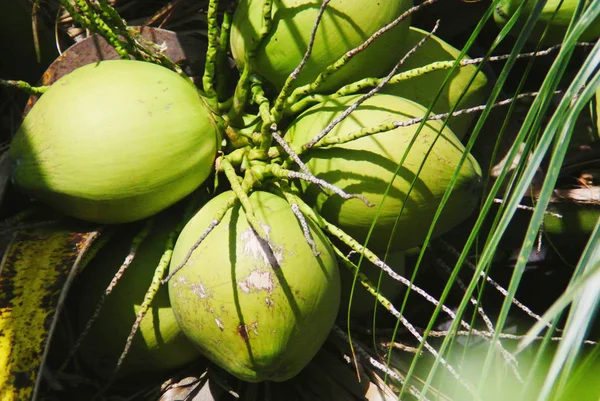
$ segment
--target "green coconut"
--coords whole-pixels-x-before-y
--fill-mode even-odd
[[[570,236],[585,235],[591,234],[600,216],[600,205],[596,204],[592,204],[568,202],[562,202],[560,203],[553,203],[548,206],[548,213],[544,217],[543,229],[545,233],[557,235],[566,235]],[[558,218],[557,214],[562,216]]]
[[[375,32],[398,17],[412,5],[412,0],[377,1],[357,0],[350,1],[340,0],[332,0],[325,11],[319,26],[311,55],[293,86],[299,86],[310,83],[329,65],[335,62],[348,51],[360,45]],[[304,55],[310,40],[311,32],[322,2],[311,0],[274,0],[272,11],[272,26],[271,30],[251,60],[253,72],[272,84],[279,90],[292,71],[298,66]],[[401,56],[397,51],[390,51],[390,47],[396,46],[404,40],[410,23],[409,17],[393,29],[383,35],[364,51],[357,55],[344,67],[329,77],[321,90],[335,90],[341,85],[364,77],[379,76],[388,72]],[[248,53],[256,47],[263,22],[262,13],[263,0],[240,0],[233,18],[231,33],[231,48],[233,56],[241,71],[248,61]]]
[[[402,127],[322,149],[313,148],[301,157],[314,175],[342,189],[347,193],[362,195],[375,206],[369,207],[361,200],[356,198],[345,200],[336,194],[328,195],[313,184],[304,184],[306,201],[317,209],[321,215],[364,244],[372,222],[378,220],[368,244],[375,252],[385,252],[390,237],[395,250],[405,250],[422,244],[441,200],[465,151],[464,146],[447,126],[443,130],[441,121],[428,121],[418,135],[396,177],[395,172],[417,131],[418,124]],[[377,94],[363,103],[328,134],[332,139],[384,124],[424,116],[426,108],[405,98],[384,94]],[[460,168],[453,190],[434,229],[434,236],[438,236],[448,231],[469,216],[477,204],[481,178],[481,170],[476,160],[469,154]],[[312,107],[297,118],[288,129],[286,137],[296,148],[308,142],[360,97],[356,95],[328,101]],[[384,193],[393,179],[393,184],[386,197]],[[415,184],[409,194],[412,181],[416,178]]]
[[[84,66],[61,78],[43,95],[27,115],[12,142],[9,153],[13,166],[13,181],[19,187],[66,214],[86,220],[101,223],[120,223],[138,220],[154,214],[180,200],[202,184],[211,172],[217,148],[218,134],[212,115],[195,89],[189,82],[166,68],[151,63],[129,60],[113,60]]]
[[[115,369],[116,363],[124,348],[126,341],[157,267],[165,249],[167,238],[178,222],[177,216],[171,213],[159,215],[153,229],[140,246],[133,261],[106,300],[97,319],[82,343],[79,354],[84,364],[103,377],[110,377]],[[119,373],[121,377],[133,374],[164,371],[181,367],[200,358],[200,354],[179,328],[170,305],[167,289],[163,285],[156,295],[133,340],[132,346]],[[76,307],[79,318],[79,333],[92,315],[100,298],[129,253],[134,233],[129,230],[117,235],[97,254],[83,272],[78,286],[79,290]]]
[[[579,0],[548,0],[543,7],[542,11],[538,18],[533,33],[528,39],[535,42],[539,41],[547,28],[544,43],[548,45],[561,43],[577,7]],[[494,19],[500,27],[506,25],[513,15],[518,11],[519,7],[523,4],[517,25],[513,28],[512,32],[519,33],[521,28],[532,13],[537,2],[533,0],[500,0],[494,11]],[[579,39],[581,41],[593,41],[600,37],[600,18],[597,18],[582,35]],[[585,1],[588,5],[591,2]]]
[[[457,110],[475,106],[485,103],[488,92],[487,87],[487,77],[481,72],[477,73],[477,68],[472,65],[455,69],[449,81],[442,90],[432,109],[433,114],[448,113],[458,102]],[[382,93],[394,94],[414,101],[424,106],[429,107],[438,94],[449,70],[439,70],[391,85],[387,85],[382,89]],[[401,72],[426,66],[432,63],[442,61],[455,61],[461,52],[433,34],[414,54],[405,61],[401,67]],[[466,115],[451,118],[448,124],[456,136],[460,138],[465,136],[476,114],[464,114]],[[429,33],[416,27],[411,27],[402,45],[400,54],[406,54]],[[465,95],[461,98],[462,92],[466,91]]]
[[[342,294],[340,306],[340,313],[347,314],[349,305],[352,317],[359,317],[373,311],[377,301],[373,295],[362,285],[358,278],[354,286],[354,291],[352,291],[352,286],[354,282],[354,274],[347,269],[342,268],[340,271]],[[405,286],[384,273],[379,282],[382,270],[373,264],[364,257],[359,267],[360,271],[366,275],[380,293],[390,301],[403,293]],[[405,256],[404,252],[394,252],[389,254],[385,261],[397,274],[404,275],[405,271]],[[358,264],[358,255],[355,261]]]
[[[249,225],[239,204],[227,212],[220,224],[214,229],[194,252],[184,268],[169,281],[169,292],[172,306],[180,326],[185,333],[208,359],[240,379],[251,382],[287,380],[299,373],[313,357],[324,342],[334,323],[340,300],[340,279],[335,257],[323,233],[311,221],[307,221],[312,238],[320,255],[315,256],[304,235],[301,227],[287,202],[279,196],[265,192],[255,192],[249,197],[257,217],[269,238],[270,246],[260,239]],[[213,220],[215,215],[232,192],[227,192],[216,197],[203,207],[186,226],[177,241],[170,267],[179,265],[198,238]]]

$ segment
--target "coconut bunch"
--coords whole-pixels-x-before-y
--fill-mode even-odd
[[[324,2],[243,0],[221,13],[215,0],[208,7],[208,49],[202,87],[198,87],[156,50],[147,51],[106,2],[78,8],[65,1],[74,20],[104,36],[124,59],[90,64],[77,69],[47,88],[15,134],[9,153],[15,187],[69,216],[98,224],[117,225],[118,233],[94,259],[81,279],[89,290],[81,295],[81,321],[92,315],[99,323],[82,325],[81,330],[90,333],[80,352],[94,370],[105,376],[112,360],[122,371],[176,369],[201,355],[236,377],[247,382],[284,382],[299,374],[323,346],[341,309],[346,311],[353,280],[359,280],[365,305],[354,313],[367,313],[376,299],[388,309],[394,309],[390,300],[403,290],[404,252],[452,229],[467,218],[477,205],[482,170],[459,139],[468,134],[471,115],[451,112],[481,103],[486,93],[486,77],[472,65],[449,70],[461,53],[431,33],[410,26],[410,16],[419,9],[408,0],[378,2],[333,0]],[[121,279],[101,312],[94,307],[114,274]],[[126,326],[133,325],[123,354],[111,342]],[[187,213],[174,212],[182,203],[194,205],[198,192],[207,196],[200,206],[190,206]],[[383,270],[391,286],[379,289],[373,282]],[[222,62],[232,56],[238,72],[232,76]],[[442,112],[450,119],[427,119]],[[143,282],[151,289],[140,297]],[[96,17],[106,23],[89,26]],[[133,232],[118,227],[144,227]],[[94,352],[99,342],[104,352]]]

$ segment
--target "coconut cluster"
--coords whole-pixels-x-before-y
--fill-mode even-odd
[[[69,216],[97,223],[124,224],[154,216],[160,222],[135,258],[132,272],[123,280],[118,301],[110,303],[82,353],[95,370],[106,376],[107,365],[119,356],[111,342],[103,342],[104,353],[93,352],[94,344],[124,329],[139,312],[142,299],[134,300],[141,282],[135,279],[134,270],[150,272],[170,259],[168,283],[142,321],[130,355],[125,361],[128,370],[174,368],[202,355],[240,379],[252,382],[289,380],[300,372],[323,345],[341,309],[347,311],[354,276],[345,267],[356,264],[344,256],[345,246],[355,250],[365,245],[372,254],[384,258],[401,275],[404,270],[404,251],[423,244],[435,219],[432,237],[444,234],[468,217],[476,206],[481,177],[479,165],[460,142],[472,122],[469,116],[404,125],[398,122],[422,120],[429,112],[442,113],[479,104],[486,95],[487,79],[474,67],[457,68],[448,78],[445,70],[391,84],[366,99],[360,85],[355,94],[332,96],[342,88],[385,76],[405,53],[429,37],[397,72],[409,72],[438,61],[452,61],[461,53],[430,33],[411,27],[409,16],[388,30],[363,51],[353,51],[383,27],[394,22],[413,5],[409,0],[376,2],[332,0],[323,11],[319,2],[283,0],[274,2],[267,19],[260,0],[241,0],[232,18],[230,50],[242,78],[247,71],[253,76],[253,101],[230,102],[244,105],[244,118],[231,118],[232,111],[212,107],[216,100],[168,68],[141,61],[108,61],[82,67],[56,82],[36,103],[14,138],[10,152],[14,185]],[[82,279],[95,289],[117,271],[133,237],[130,232],[112,241],[95,259]],[[214,173],[224,178],[203,205],[177,228],[181,215],[167,210],[208,182]],[[282,90],[298,101],[283,107],[284,118],[265,119],[265,105],[275,102]],[[364,288],[358,288],[354,316],[371,311],[375,300]],[[100,289],[83,293],[82,321],[100,293]],[[361,271],[376,282],[381,269],[367,261]],[[270,128],[275,120],[283,142],[264,148],[264,143],[273,140]],[[386,298],[397,296],[403,289],[396,283],[380,288]],[[317,95],[330,97],[320,102],[317,96],[302,98],[315,82],[320,82]],[[293,81],[288,79],[304,58],[306,62]],[[329,125],[329,133],[316,142],[312,140]],[[168,236],[177,233],[175,247],[168,247]],[[320,23],[313,37],[312,28],[320,14]],[[309,58],[304,57],[310,42],[313,46]],[[435,217],[443,201],[445,209]],[[349,107],[356,108],[343,119]]]

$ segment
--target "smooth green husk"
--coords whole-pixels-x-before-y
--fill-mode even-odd
[[[529,40],[536,42],[540,39],[547,27],[546,35],[543,42],[548,45],[561,43],[576,9],[578,4],[578,0],[548,0],[544,6],[537,23],[534,31]],[[524,3],[518,26],[522,26],[531,13],[536,4],[536,0],[501,0],[496,8],[494,12],[494,19],[499,26],[504,26],[517,11],[520,5]],[[584,41],[592,41],[600,37],[600,21],[596,20],[582,35],[579,40]],[[519,28],[512,28],[515,34],[519,33]]]
[[[86,65],[58,80],[39,100],[26,117],[12,142],[9,154],[13,163],[13,180],[16,185],[68,215],[95,222],[106,223],[120,223],[138,220],[154,214],[177,202],[200,185],[211,173],[217,146],[218,132],[212,116],[194,87],[186,80],[166,68],[146,62],[127,60],[115,60]]]
[[[168,236],[175,228],[178,222],[178,215],[170,210],[157,217],[151,232],[139,247],[133,261],[106,300],[97,319],[82,343],[79,353],[84,363],[102,377],[110,377],[115,369],[116,363],[124,348],[125,343],[166,246]],[[119,372],[120,376],[134,375],[146,372],[160,372],[180,367],[202,357],[179,328],[171,308],[166,287],[160,287],[133,341],[132,346]],[[103,248],[99,252],[85,269],[78,285],[76,307],[78,311],[80,332],[91,317],[100,298],[130,251],[134,230],[123,230]]]
[[[477,73],[477,66],[470,65],[457,68],[453,73],[448,83],[443,88],[431,111],[435,114],[450,112],[453,106],[458,104],[457,110],[475,106],[484,103],[488,92],[486,75],[481,72]],[[391,85],[385,86],[381,92],[400,96],[414,101],[428,108],[438,93],[449,70],[439,70]],[[453,61],[459,56],[460,51],[433,34],[417,51],[402,64],[401,71],[406,71],[440,61]],[[458,138],[463,138],[467,133],[473,119],[477,114],[468,114],[458,117],[452,117],[447,124]],[[426,36],[428,32],[411,26],[403,44],[401,54],[405,54],[409,51]],[[458,102],[461,95],[466,88],[468,92]],[[476,73],[476,76],[470,85],[468,84]]]
[[[332,0],[328,5],[320,24],[310,58],[295,82],[293,86],[300,86],[312,82],[324,68],[336,61],[348,51],[360,45],[375,32],[398,17],[412,5],[412,0],[377,1],[353,0],[354,1]],[[274,0],[272,12],[272,29],[256,52],[256,57],[251,61],[253,71],[275,86],[277,89],[281,89],[285,81],[302,59],[309,43],[311,32],[319,10],[321,2],[305,0]],[[377,77],[387,73],[403,54],[390,50],[404,41],[410,22],[409,17],[395,28],[383,35],[364,51],[354,57],[352,61],[331,76],[321,89],[330,90],[364,77]],[[262,23],[262,0],[240,0],[234,15],[231,34],[231,46],[233,57],[241,70],[247,62],[248,51],[254,48],[257,44]]]
[[[312,173],[349,193],[365,196],[374,206],[369,208],[360,198],[345,200],[336,195],[328,196],[313,184],[305,185],[305,200],[312,205],[327,219],[341,228],[359,241],[364,242],[374,219],[379,219],[367,246],[378,252],[385,252],[390,241],[394,250],[408,249],[422,244],[443,195],[465,150],[459,139],[446,127],[438,137],[442,125],[441,121],[428,121],[420,132],[395,178],[394,174],[418,128],[418,124],[398,128],[323,149],[315,148],[301,156]],[[329,133],[328,137],[338,137],[395,121],[401,121],[423,116],[426,111],[424,107],[407,99],[385,94],[377,94],[366,101]],[[452,193],[436,226],[434,235],[439,236],[464,220],[473,210],[477,203],[482,171],[476,161],[470,154],[462,166]],[[309,141],[360,97],[348,96],[316,105],[298,117],[288,129],[286,138],[296,146],[300,146]],[[417,173],[419,175],[407,199],[404,200]],[[388,185],[393,180],[393,185],[384,200],[384,195]],[[425,164],[419,173],[420,166],[426,158]],[[401,211],[398,223],[394,230],[397,217]],[[377,217],[382,202],[383,206]]]
[[[260,222],[269,238],[271,250],[256,234],[246,220],[244,211],[238,204],[228,211],[221,222],[196,249],[184,268],[169,281],[169,293],[174,312],[181,328],[206,357],[238,378],[251,382],[265,381],[284,381],[296,375],[314,356],[325,340],[332,327],[338,311],[340,296],[340,277],[334,254],[324,235],[314,223],[307,221],[311,234],[316,243],[319,255],[315,257],[290,206],[282,197],[266,192],[255,192],[250,195],[250,201]],[[180,265],[189,250],[208,226],[232,192],[226,192],[211,200],[190,220],[178,238],[171,263],[171,267]]]
[[[561,214],[561,217],[551,214],[547,214],[544,218],[543,229],[545,233],[560,235],[589,235],[593,230],[600,216],[600,206],[596,204],[579,204],[571,202],[564,202],[551,204],[548,209],[549,212]]]

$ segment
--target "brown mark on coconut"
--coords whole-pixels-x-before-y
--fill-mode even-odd
[[[243,342],[248,342],[249,339],[248,326],[244,324],[240,324],[239,326],[238,324],[237,331],[238,335],[245,341]]]
[[[254,230],[250,227],[240,234],[240,238],[243,244],[243,253],[251,256],[254,260],[259,262],[264,266],[275,268],[279,267],[283,259],[283,246],[277,246],[260,238]],[[262,227],[268,239],[271,227],[262,223]]]
[[[247,294],[257,291],[264,290],[271,294],[274,288],[274,283],[272,279],[272,273],[268,271],[255,269],[242,281],[238,281],[238,285],[241,291]]]
[[[269,308],[274,306],[274,301],[270,298],[266,297],[268,298],[265,298],[265,302],[267,306],[268,308],[269,306]]]

